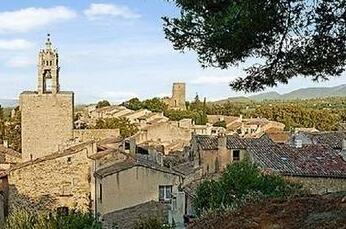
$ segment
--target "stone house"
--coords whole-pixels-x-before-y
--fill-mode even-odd
[[[340,141],[341,146],[332,141],[327,144],[310,144],[304,145],[300,144],[292,145],[275,143],[265,135],[260,138],[241,138],[237,136],[229,136],[221,135],[217,137],[213,136],[194,136],[192,140],[192,153],[195,160],[195,168],[201,166],[204,175],[216,173],[220,172],[229,163],[246,158],[255,163],[263,169],[278,173],[290,179],[302,182],[304,186],[314,192],[326,192],[346,190],[346,141]],[[325,140],[325,137],[321,138]]]
[[[98,169],[95,173],[95,193],[96,199],[95,212],[105,219],[109,219],[107,223],[111,224],[109,215],[115,214],[117,212],[153,201],[167,204],[171,203],[173,197],[172,193],[176,193],[179,187],[183,182],[183,175],[180,173],[168,168],[162,166],[153,161],[148,160],[139,155],[133,156],[128,155],[126,159]]]
[[[189,129],[182,128],[177,125],[174,125],[170,122],[159,122],[161,123],[156,123],[152,125],[149,125],[139,130],[139,132],[133,136],[128,139],[130,152],[132,155],[140,151],[147,151],[148,146],[157,145],[166,145],[169,149],[168,145],[177,144],[182,148],[187,145],[188,145],[191,138],[191,133]],[[168,153],[166,149],[163,151]]]
[[[201,167],[202,173],[204,175],[222,172],[225,167],[230,163],[242,160],[248,156],[247,152],[247,148],[249,144],[275,144],[265,137],[257,139],[243,139],[238,136],[234,135],[229,135],[221,134],[217,136],[194,135],[191,141],[191,155],[194,159],[194,167],[197,168]]]
[[[238,117],[234,116],[214,115],[208,115],[208,122],[214,124],[218,122],[225,121],[227,131],[231,133],[236,133],[241,136],[250,137],[258,137],[267,132],[282,132],[286,126],[280,122],[270,121],[264,118],[250,118],[246,119],[242,117],[242,114]]]
[[[219,136],[193,136],[191,143],[191,153],[194,159],[194,168],[202,171],[201,176],[195,176],[194,179],[184,183],[183,188],[185,205],[185,213],[180,213],[180,217],[195,215],[192,203],[196,189],[201,182],[205,179],[217,179],[220,175],[222,170],[226,165],[235,161],[242,160],[246,158],[250,161],[257,164],[260,168],[267,172],[281,174],[286,179],[303,185],[303,187],[313,193],[320,193],[346,191],[346,141],[341,142],[341,146],[331,141],[330,144],[300,144],[293,145],[285,144],[277,144],[264,134],[261,138],[241,138],[237,136],[229,136],[221,135]],[[240,151],[236,155],[236,160],[234,160],[234,151]]]
[[[92,174],[95,169],[95,164],[91,156],[95,154],[97,150],[96,145],[93,141],[82,143],[52,154],[19,164],[13,167],[8,171],[9,187],[9,202],[10,210],[17,208],[22,208],[31,211],[48,211],[56,209],[60,207],[66,207],[80,210],[85,212],[89,210],[94,203],[94,197],[93,193],[94,183]]]
[[[321,193],[342,191],[346,191],[346,158],[337,151],[327,145],[300,145],[292,146],[286,144],[282,145],[273,145],[269,147],[265,146],[253,146],[248,148],[249,156],[251,160],[259,165],[262,169],[283,175],[286,178],[295,182],[301,183],[304,187],[314,193]]]

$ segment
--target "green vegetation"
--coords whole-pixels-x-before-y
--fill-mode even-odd
[[[226,128],[226,122],[224,121],[219,121],[215,123],[212,125],[215,127],[221,127]]]
[[[174,110],[168,109],[168,107],[161,99],[157,98],[149,99],[141,101],[137,98],[133,98],[126,102],[121,104],[132,110],[147,109],[153,112],[163,112],[166,117],[173,121],[178,121],[187,118],[192,119],[195,123],[199,125],[203,125],[207,123],[206,109],[206,101],[202,102],[199,99],[198,94],[192,103],[187,103],[187,110]]]
[[[163,220],[157,217],[147,217],[149,218],[144,218],[135,223],[134,229],[173,229],[176,227],[173,225],[169,225],[165,223],[164,222]]]
[[[100,108],[110,106],[111,105],[109,101],[105,100],[101,100],[103,101],[99,101],[96,106],[96,108]]]
[[[285,124],[287,131],[297,127],[314,127],[322,131],[336,130],[339,122],[346,122],[346,97],[336,97],[334,98],[302,100],[294,100],[288,101],[274,100],[259,102],[252,101],[246,102],[209,103],[207,107],[207,114],[216,114],[236,116],[242,115],[246,118],[255,117],[261,117],[266,118],[272,121],[277,121]]]
[[[128,101],[122,104],[123,105],[129,109],[134,110],[146,109],[151,111],[154,112],[163,112],[167,110],[167,105],[159,98],[154,98],[141,101],[137,98],[133,98]]]
[[[345,39],[346,35],[345,22],[345,16],[346,12],[345,1],[320,0],[316,1],[304,0],[299,1],[285,0],[268,1],[260,0],[244,0],[240,1],[224,0],[168,0],[174,3],[181,11],[175,18],[164,17],[164,30],[167,39],[171,41],[174,48],[180,51],[192,50],[196,52],[198,59],[203,67],[217,67],[223,69],[242,63],[249,59],[258,59],[262,61],[256,61],[245,69],[247,76],[243,78],[239,78],[231,83],[232,89],[247,91],[258,91],[268,87],[272,87],[280,83],[286,84],[291,79],[298,76],[309,77],[314,81],[325,80],[333,76],[339,76],[345,71],[346,59],[346,50]]]
[[[17,151],[17,152],[21,152],[21,115],[19,111],[19,107],[17,107],[13,110],[15,110],[15,115],[12,117],[5,115],[4,114],[3,110],[0,106],[0,142],[4,141],[2,140],[7,140],[8,142],[9,147]]]
[[[230,208],[236,208],[250,201],[253,201],[265,198],[276,197],[285,197],[297,192],[302,188],[295,184],[288,183],[283,177],[273,174],[263,174],[258,167],[254,164],[245,160],[246,161],[236,162],[229,165],[218,180],[209,180],[205,181],[198,186],[194,200],[193,205],[197,215],[201,216],[204,212],[216,210],[224,210]]]
[[[101,119],[97,120],[96,125],[93,127],[96,129],[119,129],[120,131],[120,135],[123,137],[129,137],[135,134],[138,130],[137,126],[129,121],[128,119],[124,118],[107,118],[105,119]]]
[[[88,213],[70,212],[65,214],[54,212],[56,213],[44,214],[38,214],[30,212],[23,210],[17,210],[9,215],[4,223],[0,223],[0,228],[3,229],[101,229],[102,227],[100,222],[95,219],[92,215]]]

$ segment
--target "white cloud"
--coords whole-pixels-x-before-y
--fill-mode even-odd
[[[102,18],[107,16],[120,18],[127,19],[133,19],[140,18],[141,16],[130,9],[126,6],[117,5],[113,4],[98,4],[94,3],[90,5],[88,9],[84,10],[84,14],[90,19],[93,20]]]
[[[233,76],[202,76],[196,79],[191,81],[192,84],[205,85],[211,84],[213,85],[229,83],[237,77]]]
[[[33,7],[22,9],[15,11],[10,11],[0,12],[0,32],[27,32],[33,29],[35,29],[49,24],[71,19],[77,16],[76,12],[70,9],[63,6],[57,6],[50,8],[35,8]]]
[[[0,39],[0,50],[22,50],[31,48],[33,45],[32,43],[26,40],[22,39],[4,40]]]
[[[16,57],[12,58],[6,62],[6,65],[10,67],[17,68],[18,68],[34,65],[35,63],[35,62],[32,58],[24,57]]]

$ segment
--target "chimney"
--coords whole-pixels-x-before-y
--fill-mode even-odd
[[[219,152],[221,150],[227,149],[227,137],[225,133],[219,133],[218,136],[218,148]]]
[[[8,140],[3,140],[3,145],[6,149],[7,148],[9,147]]]
[[[294,142],[294,147],[297,148],[302,148],[303,144],[302,140],[298,139],[295,139]]]
[[[343,139],[342,144],[342,146],[341,155],[344,161],[346,162],[346,139]]]
[[[225,133],[219,133],[218,138],[218,153],[217,164],[215,164],[215,172],[219,172],[224,170],[224,169],[230,161],[230,157],[228,153],[227,146],[227,137]]]

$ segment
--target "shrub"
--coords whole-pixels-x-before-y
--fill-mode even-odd
[[[164,222],[161,218],[155,217],[146,217],[148,218],[143,218],[136,222],[134,229],[173,229],[176,227],[173,225],[169,225],[164,223]]]
[[[52,213],[48,214],[42,213],[33,213],[23,210],[16,210],[9,215],[4,223],[0,227],[2,229],[101,229],[102,227],[101,223],[97,220],[89,213],[84,213],[76,212],[72,211],[65,214],[57,213]]]
[[[257,166],[247,161],[231,163],[225,170],[222,175],[218,180],[208,180],[203,182],[197,187],[196,196],[194,199],[193,204],[195,210],[199,217],[203,212],[211,210],[222,210],[230,208],[236,208],[250,201],[271,197],[283,197],[288,196],[300,190],[301,186],[287,182],[283,177],[275,174],[263,174]]]

